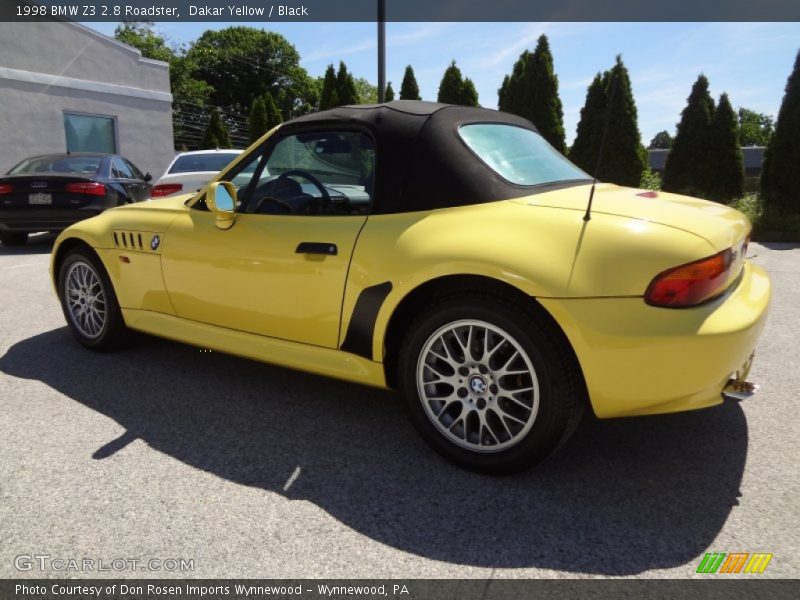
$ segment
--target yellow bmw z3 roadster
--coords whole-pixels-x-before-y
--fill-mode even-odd
[[[57,238],[50,271],[67,321],[78,342],[100,352],[117,348],[131,329],[249,358],[402,392],[415,427],[433,448],[462,467],[502,474],[527,468],[546,457],[568,438],[587,405],[601,418],[676,412],[711,406],[748,392],[747,372],[770,304],[770,283],[764,272],[745,258],[751,225],[741,213],[716,203],[598,183],[550,147],[527,120],[497,111],[403,100],[381,105],[344,107],[295,119],[269,132],[198,193],[117,208],[68,228]]]

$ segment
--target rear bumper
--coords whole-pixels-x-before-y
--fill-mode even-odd
[[[581,364],[594,411],[601,418],[678,412],[712,406],[722,402],[722,393],[735,373],[743,370],[752,354],[766,319],[771,295],[770,283],[765,271],[747,262],[737,286],[722,297],[706,305],[688,309],[667,309],[648,306],[641,298],[560,299],[540,299],[541,303],[561,325],[572,345]]]
[[[68,208],[39,208],[31,210],[22,209],[0,210],[0,231],[9,232],[20,232],[59,231],[65,229],[71,225],[80,221],[97,215],[104,211],[104,207],[92,206],[80,209]]]

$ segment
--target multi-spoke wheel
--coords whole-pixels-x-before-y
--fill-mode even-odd
[[[582,379],[576,362],[561,332],[541,314],[502,300],[476,294],[446,299],[431,307],[413,324],[401,350],[399,379],[415,424],[431,446],[450,459],[470,469],[495,473],[508,473],[526,468],[546,457],[566,438],[577,423],[584,405]]]
[[[125,332],[125,327],[113,288],[101,263],[91,251],[83,247],[76,247],[62,261],[58,280],[59,294],[64,314],[75,337],[86,347],[96,350],[111,350],[119,344]]]

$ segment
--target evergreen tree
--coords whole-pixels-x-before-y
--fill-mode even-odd
[[[327,68],[324,77],[321,90],[319,108],[321,110],[327,110],[337,106],[340,104],[338,96],[336,72],[334,67],[331,63]]]
[[[798,142],[800,138],[800,52],[798,52],[792,72],[788,79],[774,132],[766,148],[761,180],[761,192],[767,207],[776,209],[780,212],[800,212],[800,146]]]
[[[608,101],[603,138],[599,153],[598,167],[596,175],[600,180],[630,187],[636,187],[640,184],[643,173],[647,165],[645,157],[646,153],[641,143],[637,120],[637,112],[633,96],[628,72],[622,61],[621,56],[617,56],[616,63],[609,74],[607,91]]]
[[[437,98],[437,102],[451,104],[459,104],[462,98],[462,90],[464,83],[462,73],[453,60],[445,71],[440,84]]]
[[[743,158],[741,148],[739,144],[737,116],[728,98],[727,94],[723,93],[715,110],[711,125],[709,137],[709,151],[706,158],[709,169],[709,177],[706,188],[708,198],[722,202],[728,202],[742,196],[744,192],[744,181]]]
[[[577,127],[576,137],[569,154],[570,161],[588,173],[594,175],[597,169],[599,152],[602,142],[605,124],[605,119],[608,100],[602,76],[598,73],[588,88],[584,107],[581,110],[581,117]]]
[[[266,131],[270,130],[283,122],[283,118],[276,102],[270,94],[266,94],[264,97],[266,118]]]
[[[267,112],[265,100],[262,96],[254,100],[251,109],[249,121],[249,144],[253,143],[261,137],[268,130],[267,125]]]
[[[395,98],[395,94],[390,81],[389,83],[388,81],[385,91],[384,98],[385,102],[390,102],[394,100]]]
[[[554,72],[553,61],[547,37],[543,35],[539,37],[534,53],[524,51],[515,64],[511,75],[505,77],[503,83],[498,91],[500,110],[519,115],[532,121],[544,138],[560,152],[566,153],[565,135],[563,123],[563,109],[558,93],[558,79]]]
[[[666,162],[663,183],[663,190],[672,192],[704,195],[707,187],[706,183],[709,177],[707,156],[709,132],[714,111],[714,104],[708,90],[709,84],[707,78],[701,74],[693,86],[685,108],[682,112],[676,135]]]
[[[231,148],[231,142],[228,130],[221,118],[219,111],[215,107],[211,112],[210,117],[201,145],[201,149]]]
[[[413,69],[409,64],[405,70],[404,76],[401,84],[400,93],[400,99],[405,100],[421,100],[419,89]]]
[[[461,99],[459,103],[466,106],[479,107],[478,98],[478,94],[473,82],[470,78],[466,78],[463,83],[461,91]]]
[[[344,62],[340,61],[339,69],[336,76],[336,89],[338,97],[338,101],[339,105],[351,105],[360,103],[354,78],[348,71]]]
[[[563,110],[558,91],[558,79],[554,71],[553,60],[548,41],[546,35],[541,35],[532,57],[532,62],[529,75],[531,95],[532,99],[530,120],[534,123],[541,134],[552,146],[562,153],[566,153],[565,133],[563,123]]]

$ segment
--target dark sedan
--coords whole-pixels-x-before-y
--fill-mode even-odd
[[[43,231],[59,231],[78,221],[94,216],[109,208],[148,199],[152,188],[150,173],[144,174],[130,161],[119,155],[84,153],[73,153],[36,156],[25,159],[0,178],[0,242],[9,246],[26,244],[29,233]]]

